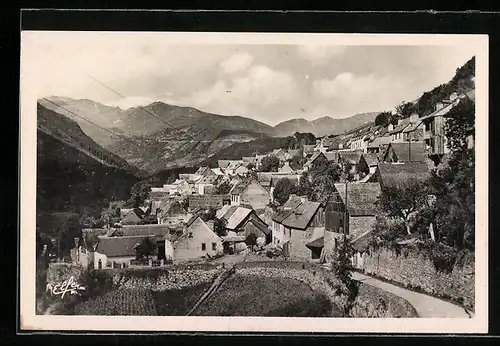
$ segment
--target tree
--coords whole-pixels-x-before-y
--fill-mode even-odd
[[[273,155],[270,155],[263,158],[261,164],[261,169],[259,169],[263,172],[277,172],[279,168],[280,164],[280,162],[278,158]]]
[[[411,102],[403,102],[403,103],[399,105],[396,107],[396,111],[399,117],[403,119],[403,118],[407,118],[412,114],[417,112],[417,106]]]
[[[140,258],[144,258],[149,259],[150,256],[155,253],[157,249],[157,245],[154,239],[153,239],[149,237],[147,238],[143,238],[143,239],[139,245],[138,250],[138,254]]]
[[[273,198],[282,205],[283,204],[289,199],[290,194],[296,194],[297,192],[297,187],[295,183],[289,179],[287,178],[283,178],[278,181],[273,191]]]
[[[221,218],[221,219],[216,218],[214,221],[214,232],[220,237],[227,235],[226,224],[227,223],[226,220]]]
[[[130,197],[127,203],[130,207],[135,208],[140,207],[149,196],[151,189],[153,186],[151,182],[147,180],[143,180],[132,186],[130,193]]]
[[[102,224],[108,225],[112,225],[120,221],[120,210],[126,206],[126,202],[124,201],[111,201],[108,206],[108,207],[102,210],[101,215],[101,220]]]
[[[75,247],[75,243],[74,238],[82,238],[82,232],[79,217],[76,215],[72,215],[68,217],[60,227],[58,231],[59,255],[60,259],[66,255],[68,255],[69,251]]]
[[[257,237],[254,233],[250,233],[246,238],[245,241],[246,245],[253,251],[255,245],[256,246],[257,244]]]
[[[231,189],[231,184],[230,186],[229,182],[226,181],[224,182],[218,186],[217,191],[218,194],[227,194],[229,193]]]
[[[385,126],[389,124],[390,123],[392,119],[392,115],[391,112],[382,112],[378,114],[375,119],[375,125],[381,125]]]
[[[249,170],[253,170],[255,167],[256,166],[252,163],[250,163],[247,165],[247,169]]]
[[[307,171],[302,173],[302,175],[299,180],[299,184],[297,190],[297,194],[301,196],[308,196],[308,197],[312,195],[312,186],[310,181],[308,172]]]
[[[311,183],[311,194],[307,197],[314,201],[323,201],[331,196],[335,191],[335,184],[339,181],[341,176],[341,172],[340,168],[337,164],[330,162],[325,159],[317,159],[314,163],[312,167],[309,172],[309,180]]]
[[[444,129],[444,133],[448,141],[447,145],[453,153],[464,151],[467,149],[467,138],[468,130],[474,127],[475,121],[475,107],[473,102],[468,99],[462,100],[448,112]]]
[[[409,235],[412,234],[411,227],[411,220],[416,214],[419,211],[426,206],[426,200],[427,196],[425,186],[423,183],[416,181],[410,179],[397,185],[390,185],[382,187],[382,192],[378,199],[378,205],[389,217],[398,218],[403,222]]]
[[[339,239],[339,243],[337,248],[333,255],[332,266],[332,270],[334,274],[340,281],[342,285],[336,288],[348,297],[346,306],[344,308],[344,313],[349,313],[353,306],[355,300],[358,294],[358,285],[356,281],[352,279],[353,266],[351,260],[352,252],[349,240],[346,235],[341,239]]]
[[[207,221],[214,220],[216,217],[217,210],[215,208],[211,207],[206,212],[200,215],[201,219],[205,222]]]

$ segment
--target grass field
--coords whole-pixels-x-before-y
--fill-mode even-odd
[[[328,316],[331,310],[331,304],[327,297],[314,292],[307,284],[294,279],[284,278],[257,277],[253,276],[236,274],[227,280],[222,286],[217,293],[201,305],[194,314],[200,316],[270,316],[277,317],[281,316],[310,317],[321,317]]]

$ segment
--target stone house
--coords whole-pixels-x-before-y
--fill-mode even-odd
[[[206,257],[211,257],[215,256],[223,251],[222,240],[198,215],[195,215],[187,222],[184,234],[178,238],[173,243],[173,258],[175,262],[194,260],[200,259]]]
[[[256,237],[265,239],[265,243],[267,244],[271,242],[272,233],[268,226],[257,214],[255,210],[238,206],[236,209],[231,209],[221,217],[227,220],[226,227],[228,233],[233,232],[238,236],[242,236],[246,239],[251,234],[255,235]]]
[[[138,247],[145,238],[149,238],[149,236],[139,236],[117,237],[106,237],[100,236],[94,253],[94,268],[97,269],[125,268],[130,266],[130,262],[137,258],[137,251]]]
[[[379,183],[352,183],[342,184],[336,183],[335,188],[336,190],[334,196],[329,202],[327,206],[328,215],[327,230],[331,232],[343,234],[344,233],[354,238],[365,232],[373,229],[378,211],[376,204],[378,198],[381,193],[381,188]]]
[[[172,200],[166,200],[161,203],[159,207],[156,211],[157,220],[158,224],[165,224],[167,219],[184,215],[187,213],[180,201]]]
[[[252,179],[247,179],[237,184],[230,190],[231,200],[231,205],[237,206],[241,204],[246,204],[251,205],[253,209],[259,209],[263,208],[269,204],[270,200],[270,195],[268,191],[261,186],[257,179],[251,178]]]
[[[281,247],[292,258],[306,260],[315,259],[319,259],[324,243],[325,219],[325,208],[318,202],[314,202],[303,200],[299,203],[296,199],[288,205],[291,209],[281,209],[273,219],[273,234],[282,233],[283,244],[277,236],[274,240],[274,245]]]
[[[368,143],[367,148],[367,153],[374,154],[378,155],[378,156],[384,153],[388,145],[392,142],[392,138],[389,136],[380,136],[382,137],[377,137],[372,140],[372,141]]]

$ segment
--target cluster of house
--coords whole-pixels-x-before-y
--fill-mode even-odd
[[[251,235],[258,245],[278,247],[289,257],[305,260],[322,260],[336,248],[340,237],[349,235],[357,252],[352,261],[359,261],[366,247],[363,242],[372,230],[378,213],[376,202],[383,186],[400,183],[410,179],[423,180],[427,178],[431,168],[447,154],[446,139],[443,133],[444,117],[463,97],[474,98],[474,90],[461,96],[454,95],[436,106],[436,111],[425,117],[411,116],[387,127],[368,124],[341,136],[321,138],[316,145],[306,145],[297,150],[279,149],[265,155],[257,155],[236,160],[219,160],[217,168],[201,167],[193,174],[180,174],[177,180],[160,188],[152,188],[146,208],[121,209],[122,219],[120,227],[106,230],[92,250],[79,247],[82,258],[90,250],[93,254],[93,267],[98,268],[126,267],[133,264],[144,238],[154,238],[157,244],[156,259],[162,261],[191,261],[246,249]],[[270,206],[273,201],[273,191],[279,181],[286,178],[298,183],[303,173],[312,167],[318,160],[325,160],[343,166],[350,164],[354,179],[349,182],[335,184],[335,193],[321,202],[310,201],[304,196],[291,195],[286,203],[274,210]],[[262,159],[271,154],[279,159],[281,168],[276,172],[250,172],[261,167]],[[156,224],[140,225],[145,216],[155,216]],[[227,194],[216,193],[223,182],[231,185]],[[224,220],[224,233],[213,228],[216,220]],[[214,220],[204,221],[203,214],[216,209]],[[291,167],[298,157],[307,162],[301,167]]]

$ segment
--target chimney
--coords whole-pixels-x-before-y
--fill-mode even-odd
[[[410,116],[410,122],[412,122],[412,123],[417,121],[418,119],[418,114],[416,113],[412,113]]]

